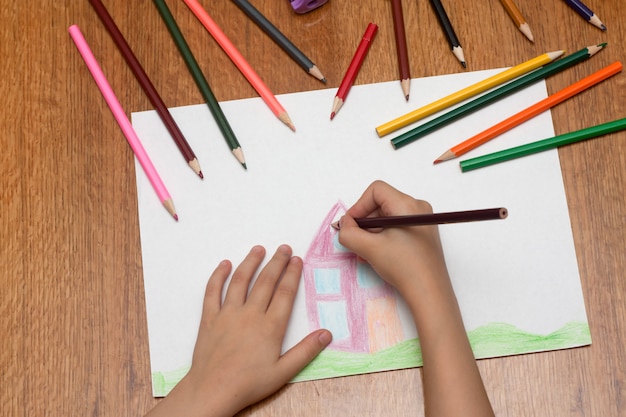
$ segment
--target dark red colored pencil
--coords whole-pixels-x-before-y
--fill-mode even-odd
[[[100,19],[135,76],[169,132],[183,156],[191,168],[203,179],[203,175],[199,163],[193,151],[171,115],[167,107],[163,101],[130,47],[119,29],[105,7],[100,0],[90,0],[90,3],[98,15]]]
[[[410,84],[410,68],[407,49],[407,44],[401,0],[391,0],[392,12],[396,45],[400,79],[403,92],[407,101],[409,100]]]
[[[484,209],[463,211],[401,216],[378,217],[366,218],[355,218],[357,225],[361,228],[381,228],[403,226],[429,225],[468,222],[490,220],[503,219],[508,216],[508,212],[506,208],[492,208],[488,209]],[[339,228],[338,222],[331,224],[335,229]]]

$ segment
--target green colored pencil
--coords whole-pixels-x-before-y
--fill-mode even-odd
[[[189,70],[208,106],[224,138],[233,154],[242,165],[243,167],[247,169],[242,149],[235,135],[199,66],[171,13],[164,0],[153,0],[171,35]]]
[[[465,172],[521,157],[555,148],[561,146],[584,140],[593,138],[626,129],[626,118],[622,118],[614,121],[556,136],[546,139],[478,157],[466,160],[460,162],[461,172]]]
[[[515,92],[540,80],[564,70],[591,57],[605,47],[607,43],[602,43],[584,48],[570,55],[549,64],[482,96],[427,122],[392,139],[391,144],[396,149],[404,146],[456,120],[510,95]]]

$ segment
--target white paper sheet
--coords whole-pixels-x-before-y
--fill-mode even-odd
[[[372,180],[382,179],[405,192],[431,202],[437,212],[506,206],[510,214],[506,220],[440,226],[440,230],[449,268],[468,332],[486,328],[485,332],[474,335],[477,357],[495,356],[590,344],[586,316],[558,156],[555,150],[463,174],[455,160],[433,166],[432,161],[450,147],[547,96],[544,82],[537,84],[396,151],[388,141],[416,124],[379,139],[374,127],[500,71],[490,70],[412,80],[411,100],[405,103],[398,81],[353,87],[342,109],[332,122],[328,119],[336,89],[278,95],[298,130],[294,133],[276,119],[260,98],[224,102],[220,104],[242,146],[248,167],[246,172],[231,154],[205,104],[170,109],[197,156],[206,179],[200,180],[187,166],[155,111],[132,113],[134,127],[172,196],[181,221],[175,223],[159,202],[140,166],[136,164],[139,212],[150,351],[155,396],[165,395],[189,366],[197,332],[205,283],[214,268],[222,258],[238,264],[253,245],[263,244],[270,255],[280,243],[289,243],[299,257],[305,255],[326,214],[338,201],[350,206]],[[554,135],[549,111],[529,121],[466,155],[471,157]],[[303,284],[298,295],[284,345],[289,348],[309,332]],[[502,323],[524,334],[548,336],[558,331],[566,345],[543,344],[533,345],[492,328]],[[398,306],[407,340],[417,337],[402,300]],[[377,370],[352,370],[339,367],[313,374],[312,379]]]

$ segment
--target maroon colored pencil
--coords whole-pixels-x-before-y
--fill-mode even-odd
[[[408,102],[410,89],[410,68],[407,49],[407,44],[401,0],[391,0],[395,39],[400,77],[402,89],[406,99]]]
[[[363,218],[355,218],[357,225],[361,228],[381,228],[401,226],[406,226],[429,225],[467,222],[504,219],[508,216],[508,212],[506,208],[491,208],[485,209],[440,213],[399,216]],[[332,224],[334,228],[339,229],[338,221]]]
[[[148,97],[176,144],[186,161],[196,174],[203,178],[203,175],[198,161],[193,151],[157,91],[111,16],[100,0],[89,0],[119,50],[144,91]]]
[[[334,99],[333,106],[330,118],[332,120],[343,104],[354,81],[369,50],[372,41],[378,30],[378,26],[373,23],[369,23],[367,27],[364,35],[354,55],[346,73],[341,83]]]

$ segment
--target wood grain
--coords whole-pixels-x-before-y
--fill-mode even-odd
[[[13,2],[1,8],[0,46],[2,151],[0,155],[1,226],[0,323],[0,416],[105,416],[142,415],[158,401],[151,397],[147,334],[133,155],[68,35],[67,26],[78,23],[128,113],[151,108],[148,101],[87,1]],[[497,416],[626,416],[626,238],[626,132],[565,147],[559,151],[593,343],[586,348],[478,361]],[[203,3],[275,94],[337,87],[368,21],[376,22],[381,29],[355,84],[397,80],[397,68],[390,7],[385,1],[368,1],[355,8],[352,2],[332,0],[322,8],[305,15],[295,15],[286,0],[253,3],[310,57],[329,80],[326,86],[304,73],[230,1]],[[606,40],[608,47],[591,60],[548,80],[550,94],[615,61],[626,59],[626,6],[622,0],[608,0],[590,5],[609,29],[603,33],[576,15],[564,2],[526,1],[523,10],[535,37],[534,45],[527,41],[496,2],[449,0],[446,5],[462,43],[469,71],[511,66],[548,51],[565,49],[569,52]],[[288,385],[270,398],[240,413],[244,416],[300,415],[305,416],[423,416],[420,370],[414,369]],[[169,107],[203,102],[155,7],[148,1],[106,0],[107,7]],[[220,101],[256,96],[254,91],[182,2],[169,0],[170,7]],[[403,5],[413,77],[463,72],[449,50],[427,2],[406,1]],[[619,75],[552,109],[556,133],[563,133],[626,116],[625,77]]]

